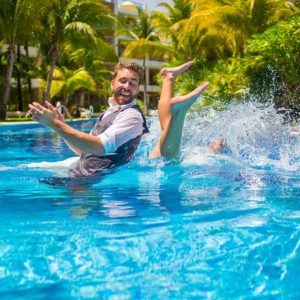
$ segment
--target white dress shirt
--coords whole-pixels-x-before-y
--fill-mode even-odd
[[[125,143],[130,140],[142,134],[143,130],[143,117],[135,108],[130,108],[136,104],[136,100],[134,100],[128,104],[122,105],[118,105],[113,103],[112,98],[109,98],[108,102],[109,104],[109,108],[104,114],[102,118],[103,119],[108,116],[112,113],[117,111],[122,110],[116,117],[113,122],[112,125],[99,135],[101,141],[105,150],[105,154],[111,153],[117,150],[117,148]]]

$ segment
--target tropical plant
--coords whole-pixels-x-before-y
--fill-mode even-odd
[[[182,76],[178,79],[183,87],[193,85],[190,88],[194,87],[204,80],[209,80],[211,84],[206,93],[213,100],[207,102],[220,101],[230,101],[233,99],[238,99],[244,94],[248,87],[253,85],[254,76],[262,78],[267,73],[253,73],[251,78],[251,69],[247,67],[248,62],[243,60],[244,56],[248,57],[247,49],[247,44],[255,33],[264,32],[267,28],[281,19],[285,19],[297,12],[297,8],[288,1],[280,0],[273,1],[267,0],[262,0],[242,1],[238,0],[230,1],[208,1],[196,0],[192,2],[192,10],[190,18],[185,23],[181,37],[181,44],[190,49],[190,57],[194,58],[197,62],[194,68],[192,76]],[[259,44],[263,45],[269,41],[266,35],[266,40],[261,40]],[[249,60],[257,61],[255,56],[250,55]],[[297,46],[297,43],[290,40],[292,47]],[[261,63],[265,62],[265,58],[263,58]]]
[[[107,50],[108,46],[105,42],[103,30],[112,30],[115,23],[114,17],[112,16],[108,7],[99,1],[95,0],[51,0],[48,4],[48,10],[43,19],[43,30],[41,33],[41,44],[42,48],[47,55],[50,67],[47,79],[47,84],[44,98],[49,100],[52,80],[55,66],[59,59],[62,52],[69,48],[75,49],[82,48],[92,48],[96,51],[100,51]]]
[[[244,57],[238,57],[225,60],[219,60],[214,66],[204,65],[198,65],[193,73],[196,82],[194,85],[198,84],[200,80],[209,80],[210,86],[206,93],[208,101],[204,101],[206,106],[219,102],[227,103],[227,102],[244,98],[244,95],[253,95],[255,99],[259,99],[262,101],[275,101],[279,106],[292,107],[300,107],[300,70],[298,61],[300,56],[300,16],[298,14],[276,24],[269,28],[263,33],[255,35],[249,40]],[[186,86],[192,82],[191,77],[185,77],[182,86]]]
[[[262,81],[262,76],[267,79],[269,75],[274,79],[275,75],[277,78],[277,86],[274,86],[274,81],[271,81],[271,84],[267,88],[279,91],[280,101],[284,106],[300,106],[300,66],[299,62],[300,54],[300,14],[298,14],[273,26],[260,35],[256,35],[250,42],[247,48],[247,55],[243,61],[243,62],[247,67],[248,74],[251,74],[252,81],[258,83],[253,86],[258,90],[262,89],[258,86]]]
[[[179,64],[188,60],[189,58],[189,48],[185,47],[181,42],[181,33],[186,23],[189,19],[191,17],[192,9],[191,1],[187,0],[174,0],[173,5],[169,4],[171,3],[163,2],[158,5],[164,9],[164,11],[153,11],[151,14],[151,20],[152,24],[160,39],[169,45],[173,49],[173,53],[172,53],[174,64]]]
[[[190,56],[194,54],[198,58],[208,60],[214,60],[223,59],[228,57],[244,55],[247,41],[253,34],[261,33],[267,28],[276,22],[290,16],[297,11],[296,7],[289,1],[283,0],[235,0],[231,1],[215,0],[208,1],[200,0],[192,1],[192,12],[190,18],[185,24],[182,35],[181,44],[191,50]]]
[[[95,49],[91,48],[87,49],[85,48],[81,48],[74,51],[67,51],[67,55],[69,62],[65,65],[72,65],[73,67],[84,68],[91,75],[93,79],[96,83],[96,93],[98,96],[102,96],[107,99],[110,94],[110,80],[108,80],[112,77],[113,73],[111,70],[110,66],[106,63],[107,61],[116,63],[117,57],[115,53],[110,46],[103,42],[103,45],[99,44],[100,50]],[[107,80],[109,83],[107,85]]]
[[[69,99],[70,95],[74,94],[75,91],[79,91],[81,89],[85,89],[89,91],[95,92],[96,88],[96,84],[94,80],[90,74],[83,68],[73,71],[74,70],[69,70],[65,67],[59,68],[60,67],[55,67],[50,93],[50,98],[58,97],[62,97],[64,106],[67,106]]]
[[[144,110],[147,115],[148,110],[147,91],[147,83],[146,60],[150,58],[161,58],[167,54],[173,53],[173,49],[168,46],[161,43],[151,23],[151,19],[149,13],[139,8],[138,11],[138,16],[135,20],[135,24],[133,25],[131,30],[128,29],[124,31],[124,26],[122,29],[123,33],[127,33],[127,41],[125,42],[126,46],[123,55],[125,57],[131,57],[141,59],[143,60],[144,76]]]
[[[40,27],[41,1],[39,0],[0,0],[0,28],[2,43],[6,44],[6,62],[7,66],[4,84],[3,87],[3,95],[0,104],[0,120],[4,120],[6,116],[6,110],[10,95],[10,88],[13,68],[16,58],[16,48],[17,44],[21,44],[30,40],[34,32]]]

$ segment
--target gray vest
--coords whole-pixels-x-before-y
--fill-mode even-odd
[[[74,168],[69,171],[69,175],[75,177],[88,176],[100,171],[111,169],[124,164],[130,161],[138,146],[140,142],[141,135],[130,140],[122,145],[113,153],[108,154],[103,156],[83,152],[80,157]],[[102,133],[111,126],[113,122],[116,117],[122,110],[120,110],[115,112],[104,118],[103,119],[104,112],[100,115],[92,131],[91,135],[97,136]],[[138,105],[130,107],[140,112],[142,116],[144,121],[143,125],[144,129],[142,134],[148,133],[149,131],[147,127],[145,118],[143,114]]]

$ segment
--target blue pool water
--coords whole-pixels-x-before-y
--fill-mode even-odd
[[[185,125],[181,161],[168,163],[160,159],[149,161],[147,157],[159,132],[158,121],[155,117],[148,121],[152,132],[144,138],[132,162],[109,174],[104,174],[98,181],[77,182],[65,180],[66,168],[59,162],[73,155],[57,135],[42,127],[0,126],[0,133],[0,293],[1,299],[251,299],[300,299],[300,134],[292,133],[289,125],[282,125],[282,118],[275,113],[272,107],[259,107],[252,104],[240,104],[222,112],[193,113],[188,116]],[[225,137],[230,148],[229,154],[217,156],[208,153],[206,148],[210,140],[220,134]],[[73,123],[79,129],[89,131],[92,122]]]

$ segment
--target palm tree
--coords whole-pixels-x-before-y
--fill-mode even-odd
[[[296,6],[289,1],[285,0],[248,0],[246,3],[244,2],[242,7],[246,7],[249,13],[249,19],[248,17],[249,22],[248,27],[250,34],[262,33],[269,27],[274,24],[278,21],[285,19],[293,14],[297,11]]]
[[[193,3],[193,10],[190,19],[186,22],[183,34],[183,45],[187,41],[193,44],[192,49],[204,49],[209,44],[209,52],[216,51],[220,55],[229,51],[229,57],[242,55],[245,53],[247,40],[254,34],[261,33],[274,23],[291,15],[296,11],[296,7],[289,1],[283,0],[238,0],[228,1],[214,0],[210,1],[196,0]]]
[[[64,98],[63,104],[67,106],[70,96],[72,95],[77,91],[83,90],[83,89],[94,92],[96,91],[96,84],[94,80],[90,74],[84,68],[80,68],[74,71],[70,70],[65,67],[59,68],[55,66],[53,77],[53,81],[51,86],[50,97],[51,98],[59,96]]]
[[[193,59],[199,59],[203,62],[212,61],[212,62],[232,56],[236,51],[236,36],[238,36],[239,32],[238,30],[233,30],[233,28],[227,24],[225,20],[228,15],[236,15],[236,8],[229,1],[213,0],[210,1],[196,0],[191,2],[191,14],[187,21],[184,24],[180,38],[180,43],[186,50],[188,56]]]
[[[3,88],[3,95],[0,104],[0,120],[4,120],[6,117],[6,110],[10,95],[10,87],[13,69],[16,57],[16,45],[22,43],[25,39],[29,40],[31,38],[32,34],[39,26],[41,2],[40,0],[0,0],[0,29],[2,42],[7,45],[6,52],[7,66],[4,85]]]
[[[106,5],[97,0],[51,0],[48,4],[48,10],[43,19],[43,30],[41,33],[42,47],[47,54],[50,67],[47,79],[47,84],[44,99],[49,99],[50,95],[51,84],[53,79],[54,68],[58,61],[62,52],[67,48],[71,48],[75,49],[79,47],[88,47],[98,49],[99,41],[104,42],[104,37],[102,33],[103,29],[112,29],[114,25],[114,19]]]
[[[230,28],[226,27],[222,19],[222,17],[226,11],[232,11],[229,5],[225,5],[227,1],[219,1],[215,0],[205,1],[197,0],[193,1],[187,0],[174,0],[174,6],[167,3],[159,4],[167,10],[167,13],[155,11],[152,15],[153,25],[157,28],[159,32],[164,34],[165,37],[176,50],[175,55],[176,64],[191,59],[199,59],[203,61],[214,59],[228,55],[227,51],[231,48],[228,35]]]
[[[166,12],[160,11],[153,11],[151,15],[151,20],[152,24],[159,36],[161,40],[165,41],[171,47],[176,51],[174,51],[175,59],[176,63],[180,63],[186,61],[189,57],[187,52],[187,48],[182,45],[180,41],[180,35],[186,23],[191,16],[192,10],[192,6],[191,1],[187,0],[174,0],[172,5],[166,2],[159,4],[160,7],[163,7]]]
[[[174,53],[173,49],[168,46],[161,43],[154,28],[151,23],[151,19],[149,14],[138,7],[138,16],[135,22],[133,30],[128,29],[124,31],[127,33],[129,41],[125,42],[126,46],[123,55],[125,57],[129,57],[141,59],[143,60],[144,76],[144,106],[145,114],[149,113],[148,112],[147,89],[147,83],[146,60],[150,58],[154,58],[163,57],[164,55]]]
[[[108,44],[103,44],[102,46],[96,47],[100,50],[88,49],[82,48],[75,51],[71,54],[69,56],[70,61],[74,63],[80,67],[84,68],[92,77],[96,84],[96,90],[95,92],[97,96],[106,99],[110,96],[111,91],[110,86],[110,78],[112,77],[113,73],[109,67],[106,63],[108,61],[113,62],[117,62],[117,57],[113,49]],[[78,61],[80,64],[78,65]]]

